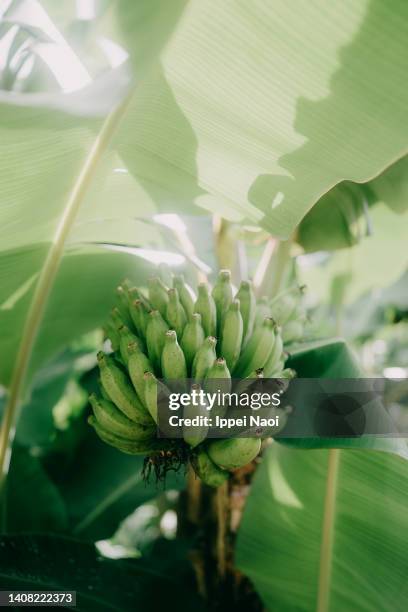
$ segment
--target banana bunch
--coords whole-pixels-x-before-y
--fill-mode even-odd
[[[143,454],[151,461],[172,459],[177,456],[189,459],[198,476],[207,484],[217,486],[227,479],[230,472],[250,462],[259,454],[261,438],[206,439],[206,430],[185,431],[184,439],[170,440],[156,438],[158,397],[169,392],[165,382],[171,380],[182,387],[192,378],[195,388],[208,390],[221,383],[223,390],[231,390],[231,379],[238,379],[242,389],[259,377],[291,379],[293,371],[285,369],[284,342],[298,338],[302,330],[297,324],[302,315],[299,309],[299,290],[290,290],[271,302],[264,300],[257,302],[250,281],[243,281],[234,296],[229,270],[221,270],[212,291],[207,283],[199,283],[196,296],[181,276],[173,276],[167,267],[160,266],[160,275],[149,280],[147,294],[125,281],[117,288],[117,305],[113,308],[105,329],[106,338],[110,340],[112,350],[111,354],[98,353],[101,396],[92,395],[90,399],[93,413],[88,420],[103,441],[128,454]],[[192,414],[191,407],[184,407],[184,416]]]

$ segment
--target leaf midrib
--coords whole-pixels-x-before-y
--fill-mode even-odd
[[[330,449],[328,453],[328,458],[326,482],[326,488],[324,504],[320,553],[317,595],[316,612],[328,612],[329,609],[332,573],[333,549],[334,529],[336,509],[337,487],[340,456],[340,449]]]
[[[141,474],[137,473],[126,480],[112,491],[83,518],[73,529],[73,534],[77,535],[87,528],[102,514],[112,505],[117,501],[134,486],[138,485],[142,479]]]

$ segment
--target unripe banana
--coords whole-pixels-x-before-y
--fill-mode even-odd
[[[280,376],[282,372],[284,369],[285,362],[283,356],[278,362],[274,370],[268,377],[269,378],[280,378]]]
[[[216,358],[212,365],[208,370],[205,377],[207,379],[219,379],[228,381],[228,389],[231,385],[231,375],[224,358]]]
[[[127,417],[137,423],[144,424],[150,423],[150,416],[140,402],[127,376],[114,362],[111,358],[100,351],[97,356],[102,384],[108,396]]]
[[[136,300],[140,300],[143,304],[148,313],[153,309],[153,307],[149,300],[147,298],[142,291],[135,287],[132,287],[132,288],[129,292],[130,303],[132,303]]]
[[[102,398],[106,400],[111,401],[110,397],[109,396],[106,392],[102,384],[102,381],[100,377],[98,379],[99,386],[101,393]]]
[[[198,350],[193,360],[192,371],[192,378],[199,383],[205,378],[208,371],[216,359],[216,354],[215,349],[217,341],[215,337],[209,335],[204,341],[200,348]]]
[[[289,368],[284,369],[284,363],[279,370],[274,372],[271,378],[279,379],[280,383],[280,392],[283,393],[288,389],[291,380],[296,377],[296,372]]]
[[[235,299],[230,305],[225,315],[222,327],[220,353],[225,360],[230,372],[233,370],[238,360],[240,354],[243,336],[243,322],[241,313],[239,300]]]
[[[189,427],[190,426],[183,425],[183,437],[185,442],[193,448],[197,446],[206,438],[208,431],[208,426],[203,425],[201,426],[197,425]],[[192,397],[191,395],[191,402],[189,405],[185,405],[183,409],[183,415],[184,419],[192,419],[196,417],[208,417],[207,405],[202,402],[198,402],[198,405],[194,405]],[[201,388],[199,384],[193,384],[190,390],[199,392]]]
[[[170,267],[167,263],[163,262],[158,265],[159,270],[159,274],[162,281],[164,285],[168,288],[172,287],[173,281],[173,275]]]
[[[205,338],[204,331],[201,325],[201,315],[198,313],[193,313],[189,321],[186,325],[183,332],[180,344],[185,356],[188,373],[191,373],[192,363],[197,352],[203,343]]]
[[[281,332],[281,328],[278,327],[275,332],[275,341],[271,352],[264,366],[264,376],[267,378],[271,378],[273,374],[279,367],[280,362],[283,357],[283,341]]]
[[[212,461],[224,470],[233,471],[249,463],[259,454],[261,446],[261,440],[258,438],[231,438],[227,439],[221,439],[212,441],[208,446],[207,451],[209,456]]]
[[[295,317],[299,304],[300,298],[305,288],[304,286],[295,286],[285,290],[275,297],[270,303],[271,311],[271,315],[278,324],[283,326],[291,319]]]
[[[127,291],[123,286],[119,285],[117,288],[118,304],[117,308],[121,316],[123,323],[128,327],[133,330],[133,322],[130,316],[129,311],[129,303]]]
[[[226,394],[230,393],[232,384],[231,380],[231,376],[224,358],[218,358],[208,370],[204,382],[204,387],[206,392],[214,395],[219,393],[221,398],[222,397],[226,398]],[[211,411],[211,416],[215,417],[217,415],[221,417],[225,415],[228,409],[228,404],[226,405],[222,402],[215,401]]]
[[[120,339],[120,338],[119,334],[112,321],[108,321],[104,327],[103,329],[105,338],[109,339],[113,350],[115,351],[119,349]]]
[[[238,395],[245,392],[249,392],[251,388],[259,379],[263,379],[264,377],[263,369],[261,368],[252,372],[246,377],[242,379],[238,380],[234,387],[234,390]]]
[[[190,319],[194,311],[194,305],[196,297],[190,287],[185,283],[182,275],[175,275],[173,281],[173,287],[177,289],[179,294],[180,301],[186,313],[188,319]]]
[[[253,371],[264,367],[273,349],[275,338],[275,322],[270,318],[265,318],[262,326],[257,327],[242,353],[234,372],[234,376],[242,378],[246,377]]]
[[[163,450],[167,447],[171,448],[170,441],[161,439],[153,438],[146,440],[133,440],[119,436],[107,430],[99,424],[94,416],[90,416],[88,419],[88,423],[93,427],[102,441],[110,445],[127,454],[136,455],[148,455]]]
[[[114,307],[111,311],[110,315],[110,319],[115,330],[116,329],[117,330],[124,325],[125,325],[125,322],[123,318],[121,313],[117,307]]]
[[[217,333],[219,337],[222,327],[224,317],[232,301],[233,293],[231,282],[231,274],[229,270],[220,270],[216,283],[212,291],[212,296],[214,299],[216,306],[217,329]]]
[[[177,333],[173,330],[168,330],[165,335],[165,341],[161,357],[161,364],[163,377],[169,380],[173,379],[182,381],[184,385],[187,377],[187,369],[185,357],[183,352],[177,341]]]
[[[132,440],[145,440],[150,438],[156,433],[153,424],[152,420],[150,425],[143,425],[136,423],[128,418],[110,401],[102,398],[98,398],[96,394],[92,394],[89,399],[95,416],[100,426],[112,433]]]
[[[130,343],[128,347],[129,360],[128,361],[128,370],[133,385],[141,402],[145,405],[145,383],[144,376],[145,372],[153,370],[151,363],[146,355],[140,349],[136,343]]]
[[[156,277],[149,279],[148,283],[149,291],[149,299],[154,309],[159,311],[162,317],[166,318],[166,313],[167,305],[169,300],[166,287],[163,283],[160,278]]]
[[[271,309],[269,305],[268,298],[263,296],[258,302],[256,309],[255,319],[254,324],[254,329],[262,325],[265,318],[271,318]]]
[[[290,380],[296,377],[296,371],[290,368],[285,368],[281,373],[280,378],[282,379],[286,379]]]
[[[250,281],[242,281],[236,296],[240,303],[240,310],[243,322],[243,335],[242,346],[246,346],[245,345],[252,333],[254,325],[256,312],[256,299]]]
[[[296,306],[296,300],[294,295],[287,294],[278,299],[273,300],[271,304],[271,313],[273,317],[277,322],[281,326],[285,325],[289,320],[293,311]]]
[[[211,336],[216,337],[217,321],[216,306],[213,298],[209,291],[208,285],[204,283],[200,283],[198,286],[198,296],[194,306],[194,312],[199,313],[201,317],[202,326],[206,337]]]
[[[156,378],[152,372],[145,372],[144,375],[145,403],[152,418],[157,424],[158,418],[158,406],[162,400],[167,403],[167,398],[169,397],[170,393],[169,389],[160,381]]]
[[[128,347],[130,343],[136,343],[139,347],[140,350],[143,350],[143,344],[141,340],[129,330],[129,328],[124,325],[117,329],[120,337],[120,341],[119,348],[121,357],[124,364],[127,365],[129,358]]]
[[[229,476],[228,472],[218,467],[209,457],[205,449],[201,449],[197,454],[193,456],[191,462],[194,470],[199,478],[206,484],[213,487],[217,487],[223,484],[227,480]]]
[[[149,315],[149,319],[146,332],[146,341],[149,359],[156,370],[159,374],[161,371],[161,355],[163,350],[165,339],[165,333],[170,329],[158,310],[153,310]]]
[[[166,318],[169,325],[171,329],[175,330],[178,338],[181,338],[185,326],[187,322],[187,319],[185,311],[179,299],[179,295],[177,289],[173,288],[168,290],[168,296],[169,300],[167,305],[166,314]]]
[[[131,316],[134,326],[139,337],[145,340],[146,334],[147,325],[149,318],[149,311],[141,299],[137,299],[132,301],[129,307],[130,316]]]
[[[304,326],[302,322],[297,320],[291,320],[283,326],[283,340],[286,345],[292,342],[298,341],[302,339],[304,330]]]
[[[296,306],[292,312],[289,321],[297,320],[303,323],[307,320],[307,316],[304,305],[301,300],[299,300],[296,305]]]
[[[260,438],[230,438],[206,442],[208,427],[183,428],[183,440],[174,441],[156,437],[154,423],[160,416],[160,409],[168,406],[171,386],[180,384],[180,391],[185,392],[188,375],[216,398],[210,413],[206,406],[184,405],[184,417],[224,415],[230,403],[235,407],[235,397],[229,396],[232,384],[231,371],[238,380],[234,381],[234,394],[263,390],[261,377],[279,378],[279,390],[285,389],[295,372],[285,368],[286,355],[281,344],[302,338],[305,313],[299,298],[299,287],[291,288],[270,302],[266,297],[257,303],[250,282],[243,281],[233,301],[230,273],[222,269],[211,293],[207,284],[199,284],[197,300],[181,275],[173,277],[168,266],[163,264],[159,266],[159,277],[150,280],[148,284],[149,300],[127,280],[117,290],[118,306],[114,308],[105,327],[106,336],[111,340],[113,353],[110,357],[98,352],[102,399],[91,397],[94,414],[89,420],[102,440],[126,453],[143,454],[160,453],[153,465],[159,474],[177,461],[190,457],[196,472],[205,483],[219,487],[228,477],[228,470],[233,470],[252,460],[260,450]],[[278,320],[286,324],[282,333],[272,318],[272,310]],[[269,428],[264,435],[276,435],[276,428]],[[215,333],[219,338],[219,354],[217,359]],[[157,376],[169,380],[169,389]],[[279,424],[285,421],[286,413],[283,409]],[[201,388],[193,385],[191,393]]]

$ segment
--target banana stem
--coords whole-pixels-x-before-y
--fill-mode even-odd
[[[277,240],[271,237],[269,237],[267,241],[263,252],[261,256],[254,275],[254,279],[253,284],[257,294],[259,296],[263,295],[264,288],[265,282],[265,278],[270,267],[273,255],[277,246]]]
[[[227,269],[231,270],[232,281],[235,285],[239,285],[240,281],[247,277],[242,275],[247,267],[245,247],[238,234],[239,229],[230,222],[223,219],[217,215],[214,215],[213,222],[213,226],[215,241],[215,249],[217,257],[219,269]]]
[[[215,497],[217,524],[216,546],[217,550],[217,559],[218,573],[221,579],[225,578],[227,563],[227,548],[226,543],[227,533],[228,511],[229,502],[228,495],[228,484],[225,483],[217,489]]]
[[[12,446],[29,364],[39,329],[45,310],[49,295],[63,256],[66,241],[73,225],[88,188],[94,176],[100,160],[118,125],[131,98],[130,93],[122,103],[107,116],[78,176],[68,199],[38,280],[28,312],[20,342],[0,432],[0,504],[5,504],[5,486],[10,462]]]

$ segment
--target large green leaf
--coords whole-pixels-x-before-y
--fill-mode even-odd
[[[113,242],[118,234],[117,220],[121,228],[132,227],[128,217],[137,217],[137,205],[129,214],[129,199],[116,194],[119,203],[107,218],[106,204],[99,209],[99,199],[89,199],[90,207],[86,205],[86,197],[90,198],[92,182],[100,183],[105,172],[112,178],[117,157],[111,145],[121,121],[126,122],[130,95],[117,105],[129,87],[131,77],[127,64],[107,72],[82,89],[68,93],[20,93],[12,91],[0,92],[1,117],[0,230],[0,285],[15,285],[14,293],[6,291],[2,306],[2,333],[0,344],[2,355],[9,355],[3,367],[1,380],[10,387],[0,435],[0,465],[6,464],[7,450],[25,386],[35,369],[72,337],[73,328],[77,328],[79,334],[99,324],[97,310],[106,312],[112,287],[127,270],[122,269],[120,277],[101,277],[96,281],[100,288],[105,283],[102,295],[92,294],[93,270],[102,271],[102,260],[95,261],[91,269],[86,259],[74,262],[82,267],[69,270],[70,259],[65,257],[67,278],[61,265],[67,241],[71,245],[86,242]],[[118,12],[125,11],[127,24],[134,17],[132,58],[136,63],[140,84],[159,54],[180,14],[182,3],[175,3],[173,7],[160,0],[154,4],[147,2],[135,3],[126,1],[115,5]],[[130,243],[139,246],[152,246],[152,228],[138,225],[138,234]],[[100,229],[100,218],[112,227],[112,234]],[[65,310],[67,296],[71,293],[70,312]],[[87,280],[80,288],[82,271]],[[114,260],[114,255],[110,253],[109,259],[108,267]],[[79,255],[90,255],[86,247]],[[138,191],[134,190],[132,196],[137,202]],[[83,203],[85,218],[80,214]],[[109,212],[112,208],[112,197],[109,201]],[[68,116],[67,111],[78,115]],[[29,254],[34,255],[34,265]],[[169,21],[169,13],[175,18]]]
[[[385,287],[380,290],[373,290],[365,294],[347,308],[344,315],[345,321],[345,332],[348,337],[354,339],[363,339],[372,336],[383,326],[387,323],[387,314],[394,317],[400,313],[408,312],[408,271],[405,271],[400,278],[389,286]]]
[[[32,374],[63,346],[85,333],[100,326],[106,319],[110,308],[113,304],[115,288],[123,278],[128,277],[135,282],[143,284],[154,269],[153,265],[143,258],[131,254],[109,250],[97,246],[69,250],[61,261],[61,266],[50,296],[44,320],[39,331],[39,338],[34,348],[32,367]],[[29,304],[33,297],[35,281],[41,269],[40,259],[46,247],[44,246],[33,249],[15,250],[4,254],[13,269],[0,291],[0,300],[4,303],[0,309],[0,320],[2,329],[1,342],[3,354],[8,356],[0,362],[0,382],[5,385],[9,383]]]
[[[0,587],[7,590],[68,591],[76,591],[77,599],[77,609],[84,612],[117,610],[128,612],[138,609],[153,611],[165,607],[169,610],[201,610],[201,603],[192,586],[192,577],[186,572],[182,575],[178,572],[177,580],[173,580],[174,574],[170,567],[156,569],[155,560],[128,561],[107,559],[101,556],[93,545],[72,539],[42,535],[33,536],[6,536],[0,539]],[[181,588],[184,598],[180,599]]]
[[[408,206],[408,156],[405,156],[388,168],[376,178],[364,184],[359,184],[348,181],[343,182],[332,189],[318,201],[316,205],[307,213],[300,224],[296,234],[296,239],[307,252],[322,250],[333,250],[353,246],[364,238],[381,231],[377,224],[372,223],[370,207],[381,201],[396,213],[404,213]],[[406,229],[408,225],[408,220],[392,216],[393,221]]]
[[[90,282],[62,324],[53,319],[52,302],[64,306],[68,292],[77,290],[75,284],[68,285],[59,266],[67,243],[74,245],[98,241],[156,245],[161,239],[136,217],[150,217],[157,211],[195,203],[210,209],[251,218],[278,235],[288,236],[309,208],[331,187],[342,180],[367,181],[405,153],[407,137],[405,114],[408,93],[404,83],[408,20],[406,2],[396,2],[392,11],[378,0],[357,3],[349,1],[327,7],[323,0],[302,6],[302,12],[283,0],[273,3],[261,2],[250,6],[242,2],[133,2],[125,0],[112,5],[112,20],[130,55],[130,61],[104,74],[84,88],[66,93],[36,93],[0,92],[0,188],[0,285],[16,284],[18,302],[10,291],[3,297],[9,308],[3,312],[1,350],[7,357],[1,380],[11,387],[0,443],[0,464],[6,455],[6,439],[13,425],[26,378],[63,344],[74,328],[89,329],[91,315],[97,325],[107,305],[106,294],[92,296],[98,304],[98,311],[84,297],[91,293]],[[132,81],[137,84],[117,107]],[[101,115],[116,106],[104,120]],[[38,327],[46,314],[43,330]]]
[[[154,476],[149,482],[145,482],[142,476],[143,458],[127,455],[101,442],[93,431],[89,431],[81,446],[77,450],[74,460],[66,469],[55,471],[54,480],[66,504],[69,517],[69,528],[72,533],[81,538],[94,541],[111,537],[118,527],[120,522],[144,502],[155,497],[164,490],[164,483],[155,483]],[[165,484],[165,489],[179,489],[185,487],[183,472],[177,475],[170,473]]]
[[[193,164],[188,152],[190,142],[184,139],[182,129],[173,150],[163,147],[161,135],[177,131],[171,106],[175,98],[179,107],[178,126],[188,121],[198,142],[196,159],[198,183],[208,194],[196,196],[196,202],[220,211],[231,211],[259,221],[274,234],[287,236],[313,204],[334,185],[342,180],[367,181],[405,153],[407,137],[404,116],[407,92],[403,84],[407,53],[407,5],[396,1],[392,10],[381,2],[345,2],[328,6],[325,2],[306,3],[300,8],[283,1],[250,5],[242,2],[206,3],[197,0],[189,2],[162,56],[162,63],[166,80],[172,91],[172,98],[166,98],[159,86],[157,98],[151,98],[152,105],[141,140],[137,142],[133,154],[136,161],[143,150],[156,166],[160,184],[171,192],[176,176],[178,190],[182,180],[190,193]]]
[[[68,515],[65,503],[57,488],[48,477],[39,460],[22,447],[16,447],[13,453],[11,463],[9,480],[7,485],[6,523],[8,532],[14,533],[21,532],[58,532],[65,531],[68,526]]]
[[[342,379],[360,378],[364,377],[355,357],[346,342],[341,339],[333,339],[301,344],[291,349],[287,365],[295,370],[299,378]],[[292,447],[311,449],[327,448],[366,449],[388,452],[398,455],[403,458],[408,459],[408,444],[404,438],[394,438],[380,435],[364,434],[358,437],[340,438],[307,437],[301,438],[290,437],[284,438],[284,431],[278,441]],[[310,414],[314,407],[309,404],[315,396],[311,400],[307,393],[307,385],[303,394],[299,393],[295,409],[301,413],[303,407],[305,414]],[[370,406],[370,411],[377,410],[377,416],[385,425],[389,424],[388,417],[381,405]]]
[[[239,532],[236,556],[237,566],[250,577],[268,610],[342,612],[349,610],[356,612],[396,612],[405,610],[408,596],[406,577],[408,569],[407,551],[408,516],[406,509],[408,498],[406,483],[408,466],[405,461],[389,454],[363,451],[294,450],[274,443],[265,456],[255,478]]]
[[[329,303],[330,284],[327,280],[339,275],[346,275],[350,278],[344,293],[344,303],[349,305],[369,290],[380,290],[399,278],[407,268],[406,245],[406,239],[408,228],[408,214],[401,215],[391,210],[381,202],[369,209],[371,235],[349,249],[344,249],[334,253],[318,266],[307,266],[308,254],[304,265],[300,260],[300,280],[307,285],[309,293],[316,302]],[[319,241],[323,236],[322,230],[317,227],[312,231],[314,235],[319,234]]]

